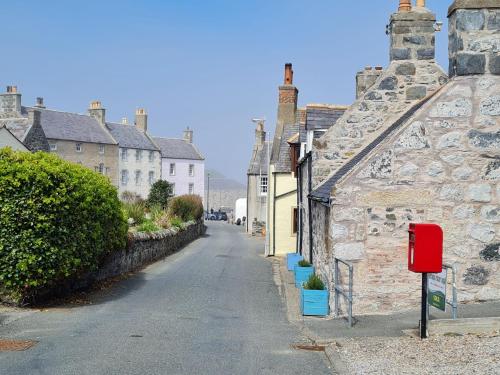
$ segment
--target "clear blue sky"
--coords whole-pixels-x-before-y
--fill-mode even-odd
[[[125,116],[132,120],[135,108],[143,107],[149,111],[149,130],[153,135],[179,137],[187,125],[195,130],[195,141],[207,158],[207,166],[242,182],[246,182],[246,170],[253,142],[252,117],[265,116],[273,129],[276,116],[277,87],[282,81],[284,62],[294,63],[295,83],[300,90],[299,104],[316,103],[349,104],[354,100],[355,72],[366,65],[388,65],[388,41],[385,30],[390,14],[397,9],[398,0],[81,0],[24,0],[3,2],[0,21],[4,30],[2,57],[0,61],[0,85],[18,84],[25,104],[33,104],[36,96],[44,96],[48,108],[83,113],[91,100],[100,99],[107,109],[107,119],[117,121]],[[447,27],[437,35],[438,62],[447,70]],[[447,26],[446,11],[452,0],[429,0],[428,5]]]

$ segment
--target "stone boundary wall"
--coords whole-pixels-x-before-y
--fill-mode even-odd
[[[129,234],[129,241],[126,249],[109,254],[103,261],[99,269],[88,273],[75,280],[71,280],[39,293],[35,302],[40,302],[47,299],[67,295],[73,292],[91,287],[95,283],[130,272],[136,271],[152,263],[175,253],[196,239],[205,234],[207,228],[203,221],[187,223],[184,229],[180,230],[173,228],[154,233],[133,233]]]

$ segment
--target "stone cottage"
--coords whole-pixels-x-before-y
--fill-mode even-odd
[[[119,192],[121,198],[125,192],[131,193],[144,199],[148,197],[152,185],[161,178],[161,154],[159,148],[154,144],[147,131],[148,121],[148,116],[146,111],[142,108],[136,110],[135,125],[129,125],[126,118],[123,119],[121,124],[116,123],[106,122],[106,127],[117,142],[119,146]]]
[[[23,107],[21,100],[21,93],[19,93],[16,86],[8,86],[6,93],[0,94],[0,148],[8,146],[16,150],[27,151],[49,151],[49,145],[42,127],[40,117],[40,111],[36,108]]]
[[[348,260],[354,264],[354,313],[381,313],[419,306],[419,276],[407,271],[408,224],[412,222],[429,222],[443,226],[445,245],[444,261],[457,265],[458,275],[459,301],[466,302],[500,299],[499,255],[500,239],[500,58],[499,54],[500,4],[495,0],[457,0],[449,7],[449,25],[450,81],[434,61],[434,42],[435,16],[424,7],[411,8],[402,0],[398,12],[392,15],[388,29],[391,40],[391,63],[376,81],[314,145],[313,156],[314,189],[311,194],[313,241],[312,260],[330,289],[334,289],[333,258]]]
[[[271,143],[266,140],[266,132],[264,128],[264,121],[258,121],[255,132],[255,140],[250,161],[249,167],[247,171],[247,218],[246,229],[248,233],[254,233],[258,232],[262,233],[262,228],[265,228],[267,217],[268,173],[268,166],[269,162],[268,157],[271,147]]]

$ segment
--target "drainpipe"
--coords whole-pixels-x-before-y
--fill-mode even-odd
[[[275,256],[275,246],[276,242],[275,238],[276,230],[276,172],[273,172],[273,221],[273,239],[272,252],[272,256]]]
[[[246,217],[247,217],[246,224],[246,229],[248,235],[249,223],[249,208],[250,200],[249,189],[250,175],[247,174],[247,192]]]
[[[313,261],[313,232],[312,225],[313,227],[312,212],[312,200],[310,196],[312,192],[312,155],[309,151],[308,158],[308,192],[309,190],[308,199],[308,213],[309,235],[309,261],[312,265]]]
[[[298,202],[297,206],[298,210],[299,225],[297,237],[298,245],[298,251],[300,255],[302,255],[303,249],[303,220],[302,213],[303,193],[302,182],[303,178],[302,167],[302,162],[298,166],[298,191],[297,198]]]

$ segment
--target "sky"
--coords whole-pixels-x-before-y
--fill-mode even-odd
[[[119,122],[123,116],[133,121],[135,108],[146,108],[149,115],[149,133],[156,136],[180,137],[187,126],[194,130],[194,141],[206,158],[206,166],[240,182],[246,182],[246,172],[254,140],[254,126],[250,119],[257,117],[266,118],[266,129],[272,132],[276,121],[278,87],[283,81],[284,64],[290,62],[294,67],[294,83],[299,89],[299,105],[310,103],[351,104],[355,95],[355,73],[365,66],[387,65],[389,40],[385,33],[390,14],[397,10],[399,0],[84,0],[23,0],[3,2],[0,19],[3,29],[3,52],[0,61],[0,87],[16,84],[23,95],[23,105],[33,105],[37,96],[44,97],[47,108],[84,114],[92,100],[101,100],[107,111],[107,120]],[[443,31],[437,34],[437,60],[447,72],[447,26],[446,11],[452,0],[428,0],[427,5],[444,24]]]

